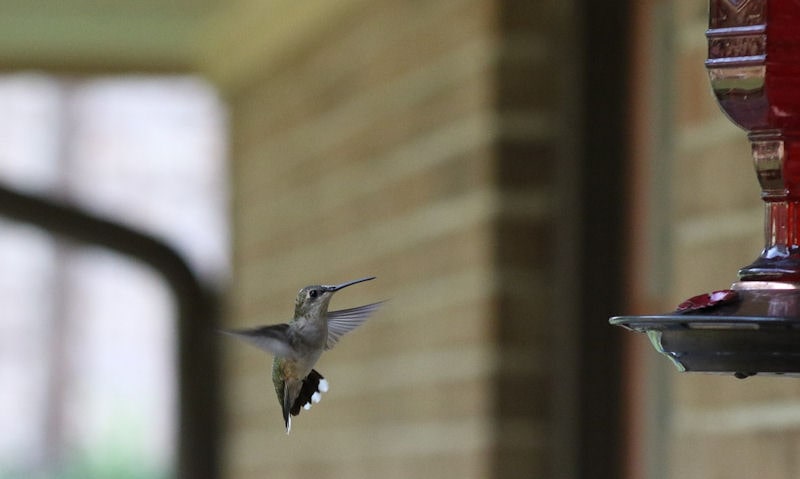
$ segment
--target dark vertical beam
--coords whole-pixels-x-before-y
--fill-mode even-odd
[[[579,249],[580,292],[578,362],[579,373],[576,393],[579,399],[578,461],[580,478],[621,478],[623,470],[624,438],[622,380],[621,376],[623,356],[622,332],[608,325],[607,318],[624,310],[626,212],[628,208],[628,142],[630,7],[630,1],[600,2],[592,0],[578,0],[581,65],[581,92],[579,171],[580,218]]]
[[[497,333],[502,342],[504,327],[516,335],[503,343],[524,342],[547,353],[549,376],[527,381],[547,393],[537,396],[511,381],[497,381],[498,398],[510,397],[516,415],[540,420],[549,428],[547,457],[500,455],[493,473],[498,477],[530,477],[533,471],[560,477],[621,479],[625,445],[622,384],[623,332],[609,326],[608,317],[624,311],[625,253],[628,175],[629,47],[629,2],[498,0],[498,34],[514,42],[516,56],[501,56],[496,73],[496,107],[498,113],[548,112],[555,134],[554,138],[531,138],[499,142],[496,149],[498,187],[508,192],[532,190],[543,185],[553,185],[555,204],[559,205],[549,224],[498,224],[498,267],[503,270],[503,251],[523,240],[530,251],[542,252],[540,256],[516,252],[509,256],[516,270],[547,271],[554,287],[549,302],[530,294],[530,302],[511,310],[511,301],[499,299],[502,320]],[[552,46],[545,61],[525,61],[518,53],[524,46],[519,39],[541,36]],[[498,399],[498,417],[512,407]],[[529,398],[523,407],[515,399],[521,396]],[[522,338],[520,331],[536,333]],[[541,344],[541,337],[548,337],[548,344]]]
[[[572,417],[575,409],[567,411],[559,393],[568,382],[559,372],[562,367],[570,367],[559,359],[563,349],[554,345],[554,301],[552,297],[562,258],[554,249],[558,218],[553,215],[519,215],[514,206],[508,205],[509,214],[502,213],[493,220],[493,266],[498,281],[493,324],[498,357],[506,364],[526,362],[533,366],[545,356],[548,364],[525,372],[503,368],[495,372],[492,383],[496,444],[492,454],[491,477],[500,479],[546,477],[571,477],[570,469],[574,456],[569,450],[573,445],[559,433],[566,430],[560,417]],[[559,73],[565,60],[549,53],[542,54],[542,44],[561,45],[554,37],[563,18],[556,18],[559,0],[497,0],[494,5],[497,10],[496,34],[499,38],[497,60],[493,67],[493,113],[501,120],[535,119],[545,115],[550,123],[548,130],[558,131],[561,103]],[[523,198],[557,191],[558,173],[564,164],[558,135],[538,132],[529,134],[501,134],[494,141],[492,153],[493,186],[499,198]],[[507,425],[520,423],[515,438],[522,438],[522,431],[526,431],[528,445],[522,446],[509,439]],[[546,431],[546,439],[540,438],[541,431]],[[559,320],[558,327],[563,327],[566,322]],[[553,378],[559,376],[559,385]]]
[[[81,243],[104,247],[149,265],[162,276],[172,291],[176,301],[178,312],[179,386],[179,422],[178,477],[185,479],[216,479],[219,475],[218,449],[220,406],[217,341],[215,336],[218,307],[217,295],[199,279],[179,254],[161,241],[127,227],[82,211],[77,208],[41,197],[16,191],[0,185],[0,216],[35,225],[53,234],[60,235]]]

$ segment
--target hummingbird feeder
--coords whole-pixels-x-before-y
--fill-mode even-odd
[[[707,68],[712,89],[721,108],[733,122],[747,132],[765,211],[765,248],[753,263],[740,269],[737,281],[728,289],[697,295],[685,301],[669,314],[641,316],[623,316],[611,318],[609,323],[647,334],[654,347],[669,358],[682,371],[731,373],[740,378],[761,374],[800,374],[800,2],[793,0],[710,0],[709,16]]]

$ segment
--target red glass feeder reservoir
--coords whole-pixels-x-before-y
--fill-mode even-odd
[[[721,108],[732,121],[746,132],[751,143],[753,160],[765,207],[765,247],[755,261],[739,270],[738,279],[730,289],[695,296],[682,303],[673,313],[663,315],[614,317],[610,323],[647,334],[658,351],[666,355],[683,371],[727,372],[743,378],[757,373],[800,374],[800,0],[711,0],[709,9],[708,50],[707,68],[712,89]]]

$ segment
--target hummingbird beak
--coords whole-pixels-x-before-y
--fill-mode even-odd
[[[333,292],[338,291],[346,287],[359,283],[375,279],[377,277],[371,276],[373,277],[366,277],[350,281],[336,285],[330,286],[324,286],[325,290],[329,292]]]

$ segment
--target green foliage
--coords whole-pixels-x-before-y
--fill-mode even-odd
[[[173,476],[166,467],[150,463],[145,459],[131,438],[135,433],[127,437],[118,430],[106,440],[85,451],[76,451],[69,455],[61,465],[50,465],[40,466],[33,469],[10,468],[0,464],[0,479],[168,479]],[[125,428],[129,432],[136,428]]]

